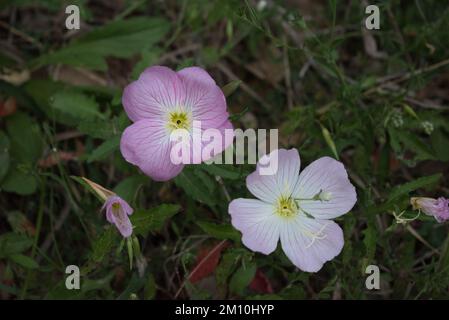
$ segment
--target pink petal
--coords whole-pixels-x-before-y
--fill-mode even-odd
[[[172,143],[170,141],[163,121],[144,119],[146,120],[139,120],[124,130],[121,140],[120,148],[123,156],[127,161],[137,166],[146,174],[156,181],[165,181],[174,177],[180,173],[183,167],[183,164],[174,165],[171,160],[170,155]]]
[[[319,220],[309,218],[303,215],[299,215],[296,219],[286,220],[281,230],[281,243],[283,250],[289,259],[300,269],[307,272],[316,272],[320,270],[324,263],[331,260],[340,253],[343,247],[344,243],[343,233],[341,229],[335,222],[328,220]]]
[[[115,220],[115,224],[117,228],[123,237],[127,237],[131,236],[133,228],[129,218],[127,214],[121,208],[119,215]]]
[[[299,205],[301,209],[318,219],[332,219],[346,213],[352,209],[356,202],[357,198],[356,192],[354,187],[350,182],[346,171],[342,163],[330,157],[323,157],[313,162],[302,171],[299,177],[299,181],[294,193],[295,198],[304,199],[308,199],[312,198],[321,192],[326,193],[330,200],[300,200]]]
[[[215,83],[215,82],[206,71],[198,67],[190,67],[181,70],[177,73],[183,84],[186,90],[185,107],[193,111],[192,112],[194,120],[199,120],[203,129],[212,128],[218,128],[222,126],[229,116],[227,109],[226,101],[223,92]]]
[[[273,206],[256,199],[244,199],[240,198],[232,201],[229,205],[229,212],[232,219],[231,221],[233,226],[237,229],[242,232],[242,241],[245,246],[254,251],[260,252],[265,254],[269,254],[275,250],[279,239],[280,218],[275,215]]]
[[[192,144],[191,155],[191,159],[194,159],[193,163],[198,163],[207,161],[213,158],[217,155],[221,153],[233,143],[233,139],[234,135],[233,128],[232,124],[227,120],[219,126],[215,128],[209,128],[205,130],[201,126],[201,144]],[[213,136],[208,136],[207,133],[212,131],[213,129],[215,133],[211,135]],[[195,157],[194,154],[201,155],[201,158]],[[229,134],[229,138],[225,137]],[[200,139],[199,136],[195,138]],[[222,160],[224,164],[224,157]]]
[[[286,149],[280,149],[271,152],[270,154],[263,157],[259,160],[256,171],[247,176],[246,183],[248,188],[253,195],[262,200],[271,203],[275,203],[280,196],[289,197],[297,183],[300,166],[300,160],[298,152],[296,149],[284,150]],[[270,161],[277,161],[277,170],[275,174],[271,175],[261,175],[261,161],[268,159]]]
[[[160,66],[154,66],[146,69],[140,76],[139,79],[133,82],[126,87],[123,94],[122,101],[125,110],[131,120],[136,121],[143,119],[147,119],[156,117],[162,120],[167,110],[178,107],[184,107],[186,93],[184,85],[179,77],[177,73],[166,67]]]
[[[201,68],[199,67],[193,66],[191,67],[187,67],[182,69],[177,72],[179,76],[187,82],[191,81],[195,82],[197,81],[202,83],[206,86],[212,86],[216,85],[216,83],[214,79],[208,74],[208,72]]]

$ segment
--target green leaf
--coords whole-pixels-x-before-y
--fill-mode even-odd
[[[235,229],[229,224],[217,224],[209,222],[201,221],[197,222],[197,224],[201,229],[209,235],[210,235],[218,239],[224,240],[228,240],[228,239],[232,240],[236,242],[239,242],[241,237],[239,232]]]
[[[224,92],[225,97],[228,97],[237,90],[242,82],[241,80],[234,80],[222,87],[223,94]]]
[[[124,128],[129,124],[129,120],[127,118],[124,114],[122,116],[114,117],[110,120],[106,121],[99,119],[89,120],[85,120],[79,123],[78,128],[79,131],[91,137],[106,140],[116,135],[120,135]]]
[[[364,237],[363,242],[365,246],[365,258],[369,264],[372,264],[376,249],[377,241],[377,234],[375,226],[373,222],[369,221],[368,220],[367,227],[363,232],[362,231]]]
[[[239,169],[238,169],[232,165],[228,164],[200,164],[199,167],[200,168],[205,171],[214,176],[218,176],[223,178],[226,179],[235,180],[240,178],[241,176]]]
[[[435,160],[436,158],[435,153],[428,144],[425,143],[421,140],[414,134],[407,132],[401,131],[397,131],[396,135],[399,141],[403,144],[405,148],[411,151],[416,154],[415,161],[429,160]]]
[[[216,202],[213,196],[211,196],[214,190],[214,186],[213,182],[207,180],[207,176],[205,176],[205,173],[199,170],[195,170],[190,167],[186,167],[175,179],[175,184],[180,187],[190,196],[194,199],[198,201],[209,205],[210,206],[214,206]]]
[[[322,134],[327,144],[333,153],[335,158],[338,160],[339,159],[338,154],[335,143],[334,142],[330,133],[327,128],[323,127],[322,128]]]
[[[8,117],[6,123],[6,128],[10,141],[10,154],[14,161],[20,163],[29,163],[33,164],[40,158],[42,151],[43,143],[39,127],[36,122],[31,117],[24,113],[18,112],[12,116]]]
[[[147,177],[143,175],[135,175],[126,178],[119,183],[113,190],[114,192],[122,198],[129,203],[132,202],[137,192],[141,186],[149,181],[148,177]]]
[[[139,52],[144,48],[152,45],[162,39],[169,29],[169,23],[165,20],[158,18],[137,17],[132,19],[114,21],[104,26],[98,28],[79,39],[72,42],[67,46],[57,51],[48,53],[31,62],[30,66],[39,67],[50,64],[58,64],[58,63],[104,71],[107,71],[106,57],[111,56],[121,58],[128,58]]]
[[[35,269],[39,267],[39,266],[36,261],[29,257],[21,254],[14,254],[9,257],[12,261],[20,265],[25,268],[30,269]]]
[[[217,267],[215,274],[217,282],[217,288],[225,288],[228,281],[229,276],[232,274],[235,269],[237,263],[242,254],[241,250],[237,249],[233,249],[231,248],[225,252],[222,256],[221,261]]]
[[[231,278],[229,286],[230,291],[239,295],[243,296],[245,288],[250,284],[254,277],[257,269],[255,262],[249,262],[242,265],[234,274]]]
[[[145,237],[151,231],[159,231],[163,226],[166,220],[173,216],[179,212],[181,208],[179,205],[171,204],[163,204],[156,207],[152,208],[148,210],[137,210],[129,217],[132,223],[134,228],[134,233],[141,235]]]
[[[142,72],[149,66],[156,64],[163,51],[159,48],[150,47],[150,48],[143,50],[141,53],[142,56],[140,61],[134,66],[132,73],[132,77],[133,79],[137,79]]]
[[[6,233],[0,236],[0,258],[8,257],[8,256],[21,253],[29,249],[33,245],[33,240],[24,235],[17,234],[12,232],[10,233]]]
[[[410,182],[397,186],[393,188],[389,195],[388,202],[390,202],[401,196],[405,195],[420,188],[423,188],[431,185],[434,184],[439,181],[442,176],[442,174],[436,174],[434,175],[422,177]]]
[[[114,226],[108,226],[106,230],[102,233],[95,239],[93,244],[91,253],[90,253],[88,261],[84,267],[82,273],[84,274],[88,273],[98,264],[104,261],[106,257],[112,250],[114,245],[117,241],[119,237],[117,231]]]
[[[151,274],[149,274],[147,279],[145,283],[144,292],[144,297],[146,300],[150,300],[154,298],[157,290],[155,280],[153,275]]]
[[[9,152],[10,144],[9,139],[3,131],[0,131],[0,182],[1,182],[3,178],[4,178],[8,171],[10,163],[10,157]]]
[[[16,193],[24,196],[33,194],[37,189],[38,184],[37,179],[32,173],[31,168],[24,166],[19,165],[19,166],[10,169],[5,177],[2,182],[1,187],[4,191]]]
[[[121,136],[117,135],[109,139],[104,142],[98,147],[88,156],[87,161],[89,163],[96,161],[104,160],[106,158],[118,149],[120,144],[120,140]]]
[[[104,115],[99,112],[99,107],[96,101],[92,98],[80,92],[75,91],[71,90],[61,91],[57,92],[51,96],[50,100],[50,104],[53,109],[57,112],[65,116],[68,124],[72,123],[72,121],[81,121],[98,119],[104,119]]]

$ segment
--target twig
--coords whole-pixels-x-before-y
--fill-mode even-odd
[[[288,55],[287,40],[285,36],[283,38],[284,43],[283,50],[283,56],[285,83],[287,94],[287,105],[289,110],[293,110],[293,94],[291,82],[291,77],[289,59]]]
[[[432,246],[423,238],[419,235],[419,234],[412,226],[408,225],[407,225],[406,229],[418,240],[422,243],[427,247],[432,250],[435,254],[440,255],[440,253],[437,249]]]
[[[272,110],[273,109],[271,105],[269,104],[252,89],[247,85],[243,82],[239,86],[245,91],[253,98],[268,110]],[[218,63],[217,66],[219,70],[223,72],[226,76],[232,80],[239,80],[239,78],[223,63]]]
[[[191,276],[206,262],[210,257],[211,256],[225,244],[227,240],[223,240],[215,246],[198,264],[190,273],[186,278],[176,293],[174,297],[174,299],[176,299],[182,291],[188,280],[190,280]]]
[[[2,21],[0,21],[0,26],[6,29],[11,32],[11,33],[16,35],[28,42],[36,46],[39,50],[43,50],[43,45],[37,41],[37,40],[23,32],[8,24]]]

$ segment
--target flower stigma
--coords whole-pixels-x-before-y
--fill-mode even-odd
[[[168,118],[168,125],[169,129],[173,130],[182,129],[186,129],[186,130],[190,129],[191,125],[191,123],[190,118],[188,113],[184,111],[173,111],[169,113]]]
[[[296,215],[298,212],[298,208],[294,199],[290,197],[280,197],[277,203],[276,209],[276,213],[280,216],[286,218],[292,217]]]

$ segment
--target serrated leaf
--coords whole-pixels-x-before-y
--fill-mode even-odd
[[[92,251],[90,256],[90,260],[95,263],[101,262],[112,250],[114,244],[118,238],[118,235],[116,231],[113,226],[109,226],[98,238],[94,240]]]
[[[397,186],[393,188],[389,195],[388,202],[390,202],[403,195],[405,195],[420,188],[423,188],[428,186],[434,184],[439,181],[442,176],[442,174],[436,174],[434,175],[422,177],[410,182]]]
[[[229,224],[217,224],[209,222],[203,221],[196,222],[200,228],[209,235],[210,235],[218,239],[225,240],[232,240],[236,242],[240,242],[240,233]]]
[[[111,56],[121,58],[127,58],[139,52],[144,48],[152,45],[162,39],[169,29],[168,21],[158,18],[136,17],[131,19],[114,21],[104,26],[97,28],[81,38],[72,42],[67,46],[57,51],[48,53],[31,62],[30,65],[36,67],[40,67],[45,65],[58,63],[104,71],[107,69],[105,58]]]
[[[180,211],[181,207],[179,205],[171,204],[163,204],[156,207],[146,210],[136,210],[130,217],[131,222],[134,228],[133,230],[135,234],[146,236],[151,231],[159,231],[163,226],[166,220],[173,216]]]
[[[123,124],[121,123],[123,122],[119,117],[115,117],[109,121],[99,120],[101,119],[93,120],[87,120],[80,122],[77,128],[81,132],[91,137],[106,140],[113,136],[117,135],[121,132]]]
[[[61,91],[57,92],[50,97],[50,104],[53,109],[58,112],[68,117],[66,120],[70,124],[73,120],[80,121],[99,119],[105,119],[104,115],[99,112],[99,107],[97,103],[93,98],[86,95],[80,92],[71,90],[66,91]]]

